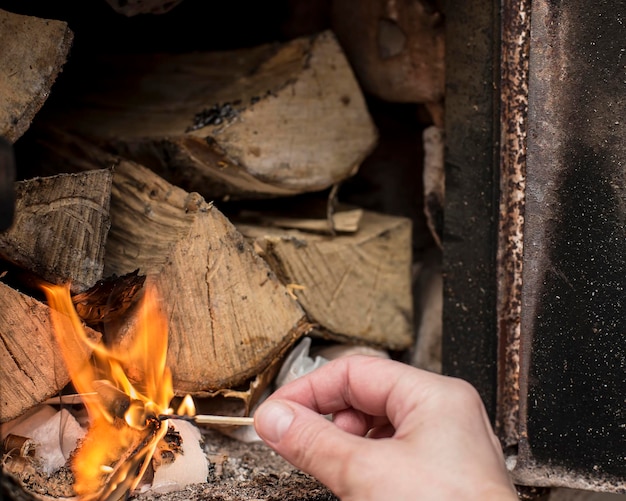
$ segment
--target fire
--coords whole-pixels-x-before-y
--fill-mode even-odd
[[[131,345],[116,349],[91,341],[86,334],[81,321],[73,306],[68,285],[58,286],[48,284],[42,286],[51,307],[51,316],[56,337],[73,384],[79,393],[99,397],[84,399],[90,419],[88,434],[72,456],[71,465],[75,477],[74,490],[81,499],[117,499],[136,487],[148,466],[158,444],[167,432],[168,426],[162,416],[174,413],[169,406],[174,395],[171,372],[166,363],[168,336],[167,322],[159,306],[159,299],[155,286],[147,280]],[[93,351],[93,359],[86,362],[76,354],[87,344]],[[179,410],[179,413],[195,414],[193,402],[189,396]],[[140,375],[142,380],[132,382],[127,375],[128,367]]]

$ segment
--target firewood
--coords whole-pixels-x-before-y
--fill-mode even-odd
[[[65,62],[73,40],[73,33],[65,22],[15,14],[0,10],[0,90],[0,134],[13,143],[28,129],[33,118],[46,100],[55,81]]]
[[[46,114],[45,124],[80,134],[118,154],[148,167],[173,184],[211,199],[222,197],[255,198],[290,195],[323,190],[353,175],[377,142],[377,132],[348,62],[331,32],[325,32],[317,36],[297,39],[282,45],[268,45],[228,52],[207,52],[132,56],[116,54],[105,60],[97,59],[94,68],[83,72],[84,78],[93,71],[94,80],[83,80],[72,96],[62,102],[57,112]]]
[[[110,225],[109,214],[112,174],[109,169],[75,174],[65,174],[16,182],[16,205],[14,222],[10,229],[0,235],[0,257],[36,274],[46,281],[57,284],[71,282],[71,292],[81,292],[91,287],[101,278],[104,267],[104,244]]]
[[[107,324],[116,320],[125,314],[132,305],[145,282],[145,276],[138,275],[138,269],[119,278],[114,275],[100,281],[87,291],[72,296],[72,301],[79,317],[88,325],[94,328],[101,324]]]
[[[2,384],[0,395],[0,422],[5,422],[16,417],[55,394],[67,384],[70,379],[54,336],[50,319],[50,310],[46,305],[13,289],[0,282],[0,380]],[[87,348],[79,347],[74,355],[87,359],[90,354]],[[88,328],[86,332],[93,341],[100,340],[100,334]]]
[[[188,193],[171,185],[152,172],[133,162],[123,161],[76,135],[50,130],[44,141],[46,172],[60,164],[73,172],[115,166],[111,206],[112,227],[107,239],[104,280],[91,290],[72,297],[79,315],[88,323],[103,323],[100,329],[106,334],[120,328],[114,317],[129,307],[127,299],[134,298],[139,279],[148,274],[161,275],[166,287],[165,303],[177,312],[170,320],[170,344],[176,343],[167,362],[173,366],[180,365],[180,372],[174,371],[174,385],[178,395],[188,393],[214,401],[227,398],[232,414],[247,415],[270,383],[278,370],[282,355],[300,335],[310,328],[300,307],[293,301],[281,297],[286,292],[263,260],[248,254],[248,245],[218,211],[196,193]],[[237,304],[237,290],[248,288],[251,294],[242,294],[244,308],[221,309],[218,316],[213,311],[216,305],[207,303],[208,292],[225,290],[224,299]],[[208,260],[213,257],[208,246],[212,243],[224,249],[218,258],[220,268],[203,280]],[[213,221],[220,230],[207,239],[202,236]],[[185,285],[184,304],[174,282],[169,283],[170,278]],[[232,357],[221,367],[220,350]],[[251,325],[249,329],[231,329],[239,322],[243,326]],[[203,237],[206,243],[197,253],[192,247],[202,244]],[[221,404],[211,406],[213,411],[223,411]],[[187,275],[195,274],[195,278],[186,285]],[[202,343],[202,350],[196,350],[196,343]],[[229,257],[234,245],[238,251]],[[236,285],[229,284],[231,274]],[[222,276],[228,266],[232,271]]]
[[[431,7],[432,3],[409,0],[364,0],[357,2],[349,0],[335,0],[332,4],[331,18],[332,26],[364,89],[382,99],[394,102],[416,102],[420,103],[441,102],[444,94],[444,25],[442,12],[437,8]]]
[[[237,228],[252,241],[284,284],[292,284],[293,292],[311,320],[329,337],[337,340],[369,344],[395,350],[407,349],[413,341],[412,318],[413,314],[411,288],[411,224],[410,219],[363,211],[358,232],[351,234],[328,236],[300,231],[237,224]]]
[[[289,229],[295,229],[330,235],[337,233],[354,233],[358,230],[363,211],[360,207],[344,206],[331,198],[323,199],[318,196],[299,196],[265,201],[256,201],[252,207],[244,203],[242,207],[231,207],[230,213],[238,222],[250,224],[256,226],[268,226]]]
[[[112,192],[111,211],[112,226],[106,246],[105,274],[123,275],[135,269],[154,280],[160,293],[169,325],[169,346],[167,362],[172,371],[175,390],[178,394],[193,394],[239,386],[271,365],[310,327],[300,306],[292,299],[266,263],[255,253],[251,246],[219,210],[208,203],[198,193],[188,193],[168,183],[150,170],[129,161],[122,161],[115,169]],[[135,316],[129,314],[129,321],[123,327],[118,341],[122,347],[133,340],[126,334],[133,324]]]

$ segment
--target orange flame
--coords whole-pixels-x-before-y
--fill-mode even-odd
[[[157,416],[174,412],[169,406],[174,395],[171,372],[166,365],[168,335],[167,322],[159,307],[159,298],[154,286],[147,281],[136,329],[131,337],[132,345],[123,349],[106,347],[101,343],[95,343],[88,338],[82,323],[73,306],[68,285],[58,286],[48,284],[42,286],[51,307],[51,316],[56,337],[73,384],[79,393],[87,394],[96,393],[100,398],[84,399],[90,419],[90,426],[87,434],[72,458],[72,467],[75,477],[74,490],[81,499],[101,499],[103,489],[108,490],[107,499],[118,492],[121,484],[127,489],[134,489],[140,481],[159,440],[167,433],[168,424],[160,422]],[[133,367],[142,378],[140,383],[132,383],[123,367]],[[93,350],[93,361],[83,359],[85,345]],[[113,483],[110,479],[112,471],[118,472]],[[193,401],[186,413],[193,414]],[[107,476],[111,485],[105,486]]]

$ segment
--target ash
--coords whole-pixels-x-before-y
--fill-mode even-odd
[[[339,501],[325,486],[312,477],[293,467],[264,444],[259,442],[246,443],[230,438],[215,430],[203,428],[204,449],[209,463],[208,482],[189,486],[183,490],[162,494],[148,493],[132,496],[129,500],[140,501],[239,501],[245,500],[264,501]]]

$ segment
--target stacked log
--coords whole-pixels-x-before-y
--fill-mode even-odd
[[[19,292],[0,282],[0,350],[0,381],[2,381],[2,392],[0,392],[0,423],[6,422],[23,414],[38,404],[57,393],[66,386],[70,379],[68,371],[63,362],[63,358],[55,339],[48,306],[37,300]],[[85,347],[74,354],[86,361],[92,352]],[[93,341],[98,341],[102,336],[96,331],[88,328],[87,333]]]
[[[444,90],[444,23],[442,10],[431,2],[408,0],[367,0],[356,3],[346,0],[333,0],[331,12],[332,25],[364,88],[369,92],[381,98],[392,102],[439,103],[443,100]]]
[[[136,305],[146,278],[155,281],[168,319],[169,339],[167,360],[177,395],[237,397],[245,401],[245,414],[267,387],[285,354],[306,332],[344,343],[371,345],[391,350],[406,350],[412,343],[410,220],[354,209],[333,213],[331,220],[306,218],[291,212],[273,220],[274,226],[231,221],[215,204],[231,200],[254,202],[269,198],[284,200],[327,190],[352,177],[379,138],[353,71],[334,35],[329,31],[287,42],[225,52],[94,57],[94,67],[84,66],[84,79],[40,113],[34,132],[43,152],[41,176],[16,183],[15,225],[0,235],[0,258],[53,283],[71,282],[74,303],[84,322],[103,334],[107,343],[130,347],[137,316]],[[131,377],[141,377],[136,367],[126,367]],[[2,293],[10,298],[16,291],[7,285]]]
[[[102,278],[104,267],[104,246],[110,226],[109,209],[112,175],[108,169],[75,174],[63,174],[49,177],[32,179],[15,183],[16,202],[14,223],[8,230],[0,234],[0,258],[35,274],[45,281],[57,284],[71,282],[72,291],[76,293],[86,291]]]
[[[124,160],[115,169],[111,209],[112,227],[107,245],[105,270],[110,274],[125,274],[138,267],[140,273],[153,277],[157,283],[169,323],[168,365],[172,371],[177,393],[197,394],[241,386],[268,367],[286,351],[299,337],[310,329],[303,312],[271,270],[220,211],[196,193],[189,193],[168,183],[146,168]],[[121,328],[119,343],[133,342],[123,337],[135,318]]]
[[[330,30],[278,44],[274,43],[233,51],[103,56],[97,54],[70,69],[75,72],[51,103],[40,110],[72,44],[72,33],[64,23],[0,13],[1,36],[15,32],[15,40],[0,57],[0,83],[11,97],[0,110],[0,125],[9,147],[34,123],[30,131],[41,152],[33,176],[12,185],[12,226],[0,229],[0,377],[3,382],[0,422],[16,418],[68,387],[69,377],[54,339],[49,307],[35,290],[22,291],[24,270],[34,282],[70,283],[72,300],[91,340],[131,351],[146,283],[155,283],[168,328],[167,363],[177,397],[189,394],[211,412],[247,415],[269,388],[286,355],[303,336],[393,351],[409,350],[414,340],[411,288],[411,219],[338,205],[335,199],[340,184],[354,176],[377,144],[378,134],[350,60]],[[106,1],[121,14],[130,17],[140,13],[165,13],[180,1]],[[324,211],[313,216],[296,203],[309,193],[326,197]],[[144,369],[128,359],[123,368],[133,383],[141,383]],[[277,215],[262,210],[262,200],[284,205]],[[87,345],[76,355],[87,364],[92,351]],[[248,211],[227,211],[234,200]],[[3,149],[0,166],[9,165]],[[0,177],[0,191],[8,182]],[[28,46],[32,53],[16,51]]]
[[[66,61],[73,39],[73,33],[65,22],[15,14],[0,9],[0,84],[0,136],[14,143],[29,128],[32,120],[47,99],[51,88]]]
[[[327,337],[344,342],[366,344],[392,350],[404,350],[410,347],[413,339],[411,291],[411,223],[408,218],[385,215],[364,210],[356,231],[333,236],[300,230],[237,224],[237,228],[252,241],[285,284],[293,284],[293,293],[316,326]]]
[[[56,111],[45,115],[45,124],[83,136],[110,151],[148,167],[168,181],[188,191],[194,191],[211,200],[222,198],[250,199],[293,195],[323,190],[354,175],[360,164],[377,143],[377,132],[349,64],[331,31],[300,39],[279,45],[272,44],[234,51],[130,56],[119,55],[94,61],[94,66],[85,72],[92,74]]]

